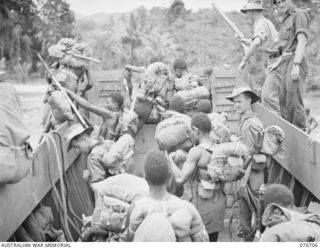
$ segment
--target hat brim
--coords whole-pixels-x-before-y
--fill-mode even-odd
[[[80,132],[74,134],[74,135],[71,140],[67,142],[67,152],[69,152],[71,150],[72,146],[72,141],[78,136],[84,133],[90,134],[93,130],[94,128],[90,126],[90,127],[87,128]]]
[[[260,99],[260,98],[257,94],[252,91],[248,90],[242,92],[240,92],[236,94],[233,94],[225,98],[227,99],[233,102],[234,102],[234,97],[235,97],[241,94],[242,93],[248,93],[250,95],[251,99],[251,104],[253,104],[259,101]]]
[[[257,8],[242,8],[240,11],[245,14],[249,11],[257,10],[261,10],[262,11],[267,10],[265,8],[261,8],[255,7]]]

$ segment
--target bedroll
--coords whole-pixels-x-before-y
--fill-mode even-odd
[[[164,120],[158,124],[155,133],[155,139],[159,146],[160,150],[166,150],[170,152],[174,151],[178,149],[182,149],[187,151],[191,148],[192,144],[190,135],[191,131],[190,132],[191,126],[191,119],[188,117],[177,116],[173,116],[165,120]]]
[[[229,182],[236,181],[240,179],[244,175],[244,171],[242,170],[243,162],[244,164],[243,158],[247,157],[248,153],[246,147],[242,144],[238,142],[232,142],[226,143],[219,144],[214,147],[212,155],[210,164],[208,167],[208,173],[211,179],[216,181]]]

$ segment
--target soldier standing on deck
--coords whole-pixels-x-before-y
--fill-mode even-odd
[[[251,105],[258,101],[259,97],[247,86],[244,84],[234,88],[232,95],[226,98],[233,102],[237,113],[240,117],[237,137],[239,142],[243,143],[247,148],[250,155],[258,155],[261,149],[263,138],[263,125],[261,121],[253,111]],[[254,227],[252,227],[252,223],[253,215],[259,215],[257,209],[259,202],[258,194],[261,186],[264,184],[264,175],[263,168],[253,167],[253,162],[247,169],[248,175],[247,182],[243,182],[244,177],[241,181],[241,187],[246,191],[239,191],[240,205],[240,228],[238,232],[239,237],[245,238],[245,241],[252,241],[254,234]]]
[[[263,13],[262,0],[250,0],[240,11],[244,13],[254,22],[254,34],[251,40],[245,39],[242,40],[245,44],[249,46],[247,51],[244,56],[239,66],[239,71],[242,71],[247,64],[250,57],[258,51],[263,52],[261,53],[267,57],[267,64],[270,65],[275,62],[276,58],[281,56],[278,50],[279,35],[273,23],[268,19],[264,17]],[[267,73],[265,81],[263,85],[262,94],[262,104],[280,116],[279,91],[280,93],[281,75],[279,69]]]
[[[282,77],[282,82],[280,92],[280,98],[281,116],[299,128],[305,130],[306,128],[306,120],[303,99],[303,87],[306,77],[308,71],[306,54],[305,56],[307,42],[309,35],[310,20],[306,11],[297,8],[293,5],[292,0],[274,0],[273,2],[277,7],[278,14],[282,20],[280,24],[280,43],[282,50],[282,55],[281,60],[269,67],[269,71],[272,71],[276,69],[281,71]]]

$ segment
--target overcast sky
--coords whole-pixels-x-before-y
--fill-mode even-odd
[[[173,0],[65,0],[70,4],[70,8],[77,13],[84,15],[90,15],[96,13],[102,12],[106,13],[121,12],[125,12],[133,10],[140,6],[144,6],[149,9],[155,6],[169,7]],[[218,7],[224,11],[238,10],[245,4],[246,0],[183,0],[187,9],[197,10],[200,8],[211,8],[212,4],[216,3]]]

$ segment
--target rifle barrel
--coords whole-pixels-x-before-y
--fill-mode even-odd
[[[88,60],[93,62],[100,63],[101,63],[101,61],[97,59],[82,55],[77,54],[72,52],[66,52],[66,54],[68,54],[80,59]]]
[[[214,4],[213,5],[214,7],[224,20],[227,24],[240,39],[243,39],[244,37],[243,33],[242,33],[234,23]],[[247,51],[247,46],[245,45],[241,42],[242,47],[245,52]]]

